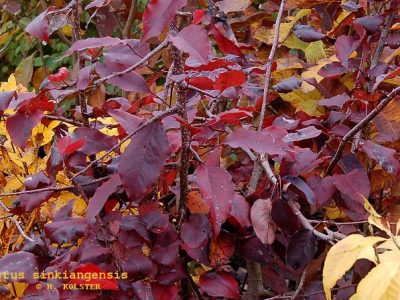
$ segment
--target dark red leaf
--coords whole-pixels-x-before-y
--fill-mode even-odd
[[[170,36],[170,39],[174,46],[181,50],[181,51],[189,54],[189,59],[196,62],[200,64],[206,64],[209,60],[209,56],[211,53],[211,48],[209,39],[206,31],[200,26],[194,25],[190,25],[182,30],[175,36]]]
[[[214,83],[210,78],[206,77],[193,77],[189,79],[189,84],[203,90],[213,90],[214,88]]]
[[[179,289],[177,285],[176,284],[170,285],[162,285],[155,282],[151,284],[151,287],[153,292],[154,300],[178,300],[179,298],[179,294],[178,296]],[[145,298],[145,300],[151,299],[149,298]]]
[[[30,22],[25,29],[26,32],[39,39],[48,43],[50,42],[48,28],[49,23],[48,22],[47,18],[47,14],[55,9],[54,7],[50,7],[45,11],[43,12]]]
[[[222,53],[226,55],[229,54],[233,54],[242,57],[244,56],[239,47],[229,39],[227,38],[221,33],[219,31],[215,26],[216,25],[212,24],[210,26],[210,33],[213,35],[216,42],[218,46]]]
[[[285,174],[293,176],[298,176],[311,171],[317,166],[320,161],[317,158],[319,154],[315,153],[308,148],[302,148],[295,146],[291,155],[286,156],[282,161],[280,169],[280,173],[283,175]]]
[[[143,15],[143,30],[142,41],[146,41],[149,39],[160,35],[166,26],[170,24],[174,17],[176,12],[187,4],[187,0],[150,0]]]
[[[307,229],[300,229],[291,239],[286,252],[286,261],[287,265],[295,269],[301,269],[307,265],[313,258],[317,250],[317,239],[312,231]]]
[[[395,156],[396,155],[396,151],[392,149],[383,146],[372,142],[368,140],[362,146],[363,151],[372,159],[374,159],[379,165],[390,173],[399,174],[400,170],[400,164],[398,160]]]
[[[80,266],[74,269],[74,273],[76,273],[78,277],[84,277],[82,278],[73,278],[69,280],[69,283],[78,285],[83,284],[95,284],[99,285],[102,290],[119,290],[118,284],[116,278],[109,278],[104,270],[97,266],[92,264],[85,264],[87,265]],[[85,274],[91,274],[89,280],[87,280]]]
[[[216,272],[212,271],[201,275],[199,283],[202,291],[210,296],[215,297],[223,297],[235,299],[240,299],[240,296],[238,282],[230,275],[224,272]]]
[[[58,141],[56,145],[57,150],[65,157],[73,153],[79,149],[84,145],[85,141],[84,139],[79,139],[75,141],[69,136],[65,136],[58,140]]]
[[[41,110],[38,109],[30,113],[27,113],[18,111],[11,116],[7,118],[6,123],[6,128],[10,136],[13,143],[22,149],[24,149],[32,133],[32,129],[39,124],[43,116],[43,114]]]
[[[225,222],[229,215],[231,210],[231,204],[234,198],[235,192],[235,187],[232,181],[231,175],[225,170],[216,166],[207,166],[201,165],[196,170],[194,174],[196,177],[196,182],[199,187],[201,194],[203,198],[210,208],[211,216],[211,222],[213,226],[215,235],[219,234],[222,224]]]
[[[197,25],[202,22],[202,19],[203,21],[205,15],[205,11],[204,10],[200,10],[198,9],[194,11],[193,15],[193,19],[192,24]]]
[[[238,109],[230,109],[232,110],[225,111],[220,113],[216,115],[217,119],[220,119],[223,123],[235,125],[240,124],[240,119],[243,119],[248,117],[252,117],[252,115],[250,112]]]
[[[180,235],[183,243],[192,248],[197,248],[205,244],[208,240],[210,236],[211,232],[211,227],[208,219],[206,215],[194,214],[190,216],[188,221],[182,224]]]
[[[100,212],[110,195],[114,193],[121,184],[121,180],[118,174],[113,174],[109,179],[96,189],[95,193],[88,203],[87,211],[86,216],[89,223],[94,223],[96,215]]]
[[[293,235],[297,230],[301,228],[301,226],[297,217],[294,213],[292,209],[286,201],[280,199],[273,202],[271,213],[272,218],[275,223],[289,236]]]
[[[249,227],[251,226],[250,215],[250,206],[243,196],[235,194],[234,199],[232,202],[231,211],[230,216],[234,218],[244,229]]]
[[[275,231],[276,227],[271,217],[272,202],[271,199],[259,199],[254,202],[251,208],[250,214],[251,218],[252,225],[257,236],[261,241],[262,243],[267,244],[272,244],[275,239]]]
[[[119,167],[119,171],[123,185],[131,201],[137,201],[145,192],[148,187],[155,183],[160,173],[167,158],[168,144],[167,136],[160,122],[154,122],[135,135],[123,154],[121,156]]]
[[[246,80],[246,75],[244,72],[236,70],[229,70],[229,71],[219,74],[219,75],[216,80],[214,85],[215,89],[222,91],[230,87],[237,87],[242,85]]]
[[[37,279],[34,279],[34,273],[38,271],[38,264],[35,255],[29,252],[25,252],[21,252],[17,252],[8,254],[3,256],[0,260],[0,272],[9,276],[8,281],[17,281],[29,283],[34,283],[38,281]],[[15,279],[11,277],[11,274],[21,274],[22,272],[23,276]],[[7,278],[2,277],[6,280]]]
[[[49,81],[56,83],[64,81],[69,78],[69,71],[67,68],[63,67],[61,67],[56,74],[52,74],[47,77]]]

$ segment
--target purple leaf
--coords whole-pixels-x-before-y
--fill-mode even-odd
[[[182,225],[180,235],[183,242],[184,243],[191,248],[196,248],[200,247],[206,243],[210,237],[211,229],[209,221],[206,215],[195,214],[190,216],[188,221]]]
[[[400,171],[400,164],[398,160],[395,156],[396,155],[396,151],[392,149],[374,143],[368,140],[362,146],[363,151],[372,159],[376,160],[379,165],[390,173],[398,174]]]
[[[29,283],[33,283],[37,282],[37,279],[34,279],[34,273],[38,271],[38,266],[37,261],[35,255],[29,252],[24,252],[20,251],[22,252],[17,252],[8,254],[4,256],[0,259],[0,273],[5,274],[10,274],[23,273],[23,278],[19,278],[16,280],[10,278],[10,281],[20,281]]]
[[[150,0],[143,15],[143,30],[142,41],[146,41],[149,39],[160,35],[166,26],[170,24],[174,17],[176,12],[187,4],[187,0]]]
[[[35,110],[36,111],[26,113],[21,111],[17,111],[16,113],[6,119],[6,128],[10,136],[13,143],[22,149],[24,149],[32,133],[32,129],[39,124],[43,116],[43,112],[39,109]]]
[[[287,265],[295,269],[301,269],[307,265],[313,258],[317,250],[317,240],[314,234],[311,230],[303,229],[299,229],[301,230],[297,231],[290,241],[290,242],[287,248],[286,257],[286,261]]]
[[[298,130],[297,129],[295,133],[289,133],[285,136],[283,140],[287,143],[295,142],[303,140],[310,139],[316,137],[320,135],[322,131],[317,129],[313,126],[309,126]]]
[[[87,209],[87,217],[88,223],[95,223],[95,217],[101,210],[108,199],[109,196],[114,193],[121,184],[120,178],[118,174],[114,174],[105,182],[101,186],[96,189],[95,193],[89,202]]]
[[[167,158],[168,144],[167,136],[160,122],[154,122],[135,135],[121,157],[119,165],[119,170],[122,183],[129,197],[132,201],[140,200],[139,199],[150,185],[154,184],[160,173]]]
[[[125,132],[129,134],[130,133],[137,129],[140,125],[144,123],[144,119],[133,115],[122,110],[112,109],[110,109],[106,111],[110,116],[114,118],[122,127],[125,131]]]
[[[354,20],[353,23],[358,25],[364,28],[368,33],[372,34],[378,31],[379,31],[380,27],[381,26],[383,22],[383,18],[381,16],[377,15],[372,15],[374,16],[365,16]]]
[[[281,81],[277,84],[272,87],[279,93],[287,93],[291,92],[296,89],[300,88],[301,84],[302,84],[302,80],[298,79],[298,78],[294,76],[289,78]]]
[[[251,226],[250,215],[250,206],[249,204],[243,196],[235,194],[234,200],[232,202],[231,211],[230,216],[234,218],[242,227],[243,228],[247,228]]]
[[[199,187],[201,194],[203,198],[210,208],[211,216],[211,222],[213,226],[216,237],[219,233],[222,225],[229,216],[231,209],[231,204],[234,198],[235,192],[235,187],[232,181],[231,175],[225,170],[216,166],[207,166],[201,165],[196,170],[194,174],[196,178],[196,182]]]
[[[107,37],[95,38],[90,38],[84,39],[77,41],[65,52],[64,56],[67,56],[72,54],[72,52],[85,50],[91,48],[108,47],[123,43],[124,41],[117,38],[106,36]]]
[[[322,39],[325,38],[325,34],[320,33],[316,31],[312,28],[307,28],[309,29],[304,29],[294,30],[293,33],[301,40],[308,43],[309,42],[314,42]]]
[[[309,203],[313,205],[314,205],[315,201],[315,197],[313,192],[310,188],[300,177],[294,176],[290,176],[288,175],[283,178],[284,180],[289,182],[304,194],[308,202]]]
[[[2,116],[3,112],[7,109],[12,99],[17,95],[15,91],[6,91],[4,92],[0,92],[0,116]]]
[[[54,7],[50,7],[45,11],[43,12],[30,22],[25,29],[26,32],[39,39],[48,43],[50,42],[48,28],[49,24],[47,18],[47,14],[55,9]]]
[[[182,30],[175,36],[170,36],[170,40],[174,45],[176,47],[182,51],[189,54],[189,59],[197,62],[201,64],[207,64],[208,60],[211,50],[210,42],[206,31],[202,27],[194,25],[190,25]]]
[[[47,236],[51,241],[56,243],[61,244],[67,243],[75,241],[79,238],[84,236],[86,232],[87,224],[86,220],[83,218],[71,218],[71,219],[48,223],[44,225],[44,230]]]
[[[319,101],[319,104],[328,107],[337,108],[342,109],[343,105],[348,101],[352,99],[351,98],[347,93],[342,93],[342,94],[334,96],[335,97],[327,98],[323,99]]]
[[[242,147],[248,147],[252,149],[257,152],[264,153],[271,155],[275,155],[284,156],[289,148],[283,140],[283,138],[287,135],[287,131],[281,128],[273,126],[271,126],[260,132],[255,131],[241,128],[236,130],[232,133],[227,136],[224,142],[230,146],[235,148]]]
[[[317,207],[321,207],[328,203],[328,202],[332,197],[334,193],[336,190],[336,188],[333,182],[333,177],[329,176],[322,178],[317,175],[313,175],[307,178],[307,182],[308,186],[313,190],[316,200],[316,203],[315,203]]]
[[[318,71],[318,75],[319,75],[325,78],[336,78],[345,73],[347,70],[341,63],[337,62],[332,62],[332,63],[325,65]]]

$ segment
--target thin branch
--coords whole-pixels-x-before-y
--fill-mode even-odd
[[[258,131],[262,131],[263,127],[267,103],[267,99],[271,80],[272,74],[272,67],[275,54],[277,48],[279,43],[280,26],[286,0],[282,0],[280,6],[275,24],[275,28],[273,42],[272,46],[267,62],[265,76],[264,89],[263,94],[263,98],[258,127]]]
[[[182,144],[181,146],[179,170],[179,176],[180,194],[179,201],[177,201],[177,207],[179,216],[178,229],[183,219],[185,219],[187,214],[187,199],[189,190],[188,189],[189,184],[188,179],[190,163],[190,156],[189,156],[191,149],[190,145],[191,141],[191,135],[189,130],[186,126],[182,125],[180,127]],[[186,101],[186,93],[185,89],[181,84],[176,85],[178,113],[179,117],[187,122],[188,120]],[[179,75],[184,73],[184,61],[183,52],[173,45],[171,53],[173,61],[173,66],[172,75]],[[191,14],[188,16],[182,15],[184,16],[177,15],[174,21],[171,25],[171,32],[177,33],[189,23]]]
[[[175,113],[178,111],[178,107],[174,107],[169,109],[150,119],[141,125],[112,147],[102,155],[96,159],[92,161],[83,169],[74,175],[71,179],[72,180],[79,176],[83,174],[89,169],[104,158],[108,156],[112,152],[118,148],[125,142],[130,139],[136,134],[142,130],[149,125],[164,118],[165,117]]]
[[[307,271],[307,266],[306,266],[302,274],[300,279],[299,284],[295,292],[290,299],[291,300],[295,300],[298,296],[302,290],[304,285]]]
[[[129,13],[127,20],[123,29],[123,39],[125,39],[129,38],[131,29],[133,23],[135,18],[134,19],[136,8],[136,0],[131,0],[131,3]]]
[[[22,191],[18,192],[6,193],[0,194],[0,198],[5,197],[15,196],[27,194],[32,194],[44,192],[57,192],[76,189],[75,188],[77,187],[74,185],[69,185],[71,186],[57,187],[49,187],[31,190]],[[101,178],[95,179],[89,182],[79,184],[82,186],[92,185],[93,184],[104,181],[110,177],[110,175]],[[1,205],[1,201],[0,200],[0,205],[8,210],[10,210],[5,206]]]
[[[350,141],[358,132],[364,128],[383,110],[400,91],[400,86],[391,91],[371,112],[354,127],[344,136],[337,150],[326,171],[325,176],[330,175],[333,169],[340,159],[343,153],[346,143]]]
[[[371,65],[370,69],[374,68],[378,63],[381,57],[386,42],[386,38],[388,34],[389,29],[393,21],[396,14],[396,11],[395,11],[389,15],[386,19],[384,25],[384,26],[381,32],[377,47],[376,47],[371,61]]]

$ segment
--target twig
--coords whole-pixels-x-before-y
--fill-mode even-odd
[[[79,176],[83,174],[90,168],[95,164],[107,156],[112,152],[118,148],[126,141],[133,137],[136,134],[142,130],[147,126],[151,124],[164,118],[165,117],[175,113],[178,111],[178,107],[174,107],[169,109],[150,119],[141,125],[112,147],[102,155],[96,159],[92,161],[83,169],[74,175],[71,179],[72,180]]]
[[[264,85],[263,98],[258,127],[258,130],[261,131],[263,127],[267,103],[267,99],[272,75],[272,66],[276,50],[278,46],[279,42],[280,26],[286,0],[282,0],[280,6],[275,24],[275,28],[273,42],[269,56],[267,62],[265,74],[265,80]]]
[[[295,292],[290,299],[291,300],[292,300],[296,299],[301,291],[302,291],[304,284],[307,271],[307,267],[309,266],[306,266],[302,274],[300,279],[299,284]]]
[[[80,7],[79,0],[74,0],[73,13],[73,23],[74,39],[75,43],[81,39],[80,24],[80,14],[79,9]],[[79,91],[78,93],[78,97],[79,103],[85,126],[88,126],[89,124],[87,117],[87,105],[85,97],[84,91]],[[84,59],[81,58],[80,51],[76,51],[75,53],[77,66],[77,73],[84,67],[85,63]]]
[[[35,241],[34,240],[28,236],[26,234],[18,221],[14,216],[10,216],[10,218],[16,226],[17,229],[21,235],[22,236],[27,240],[31,242]],[[1,201],[0,200],[0,205],[5,211],[10,212],[10,209]]]
[[[129,38],[130,31],[135,18],[134,19],[136,7],[136,0],[131,0],[131,3],[129,12],[127,20],[123,29],[123,39],[125,39]]]
[[[385,21],[384,26],[381,32],[377,47],[376,47],[371,61],[371,65],[370,69],[374,68],[378,63],[384,49],[386,41],[385,40],[388,34],[389,29],[394,19],[396,12],[395,14],[395,11],[387,17]]]
[[[0,197],[5,197],[22,195],[27,194],[32,194],[44,192],[56,192],[70,190],[74,189],[77,187],[74,185],[69,185],[71,186],[57,187],[49,187],[31,190],[22,191],[18,192],[6,193],[0,194]],[[104,177],[92,180],[93,181],[79,184],[82,186],[92,185],[93,184],[104,181],[110,177],[110,175]],[[3,206],[3,208],[5,207],[7,206]],[[1,201],[0,204],[1,206]]]
[[[342,156],[346,143],[350,141],[357,133],[369,124],[390,102],[400,91],[400,86],[391,91],[373,110],[344,136],[337,150],[326,171],[325,176],[330,175],[333,169]]]
[[[168,38],[167,38],[155,48],[146,55],[139,61],[133,65],[122,71],[118,72],[111,73],[111,74],[105,77],[99,79],[94,82],[94,85],[98,85],[118,76],[122,76],[130,72],[144,64],[146,62],[160,51],[168,46],[169,42]]]

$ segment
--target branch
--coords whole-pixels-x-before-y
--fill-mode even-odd
[[[394,19],[395,15],[395,11],[387,17],[383,28],[381,32],[377,47],[376,48],[372,57],[370,69],[374,68],[378,63],[381,57],[386,42],[385,40],[388,34],[388,33],[390,26]]]
[[[83,169],[74,175],[71,179],[72,180],[79,176],[83,174],[90,168],[98,162],[107,156],[112,152],[118,148],[126,141],[133,137],[136,134],[142,130],[147,126],[151,124],[164,118],[165,117],[175,113],[178,111],[178,107],[174,107],[169,109],[150,119],[138,127],[115,145],[109,149],[107,152],[96,159],[92,161]]]
[[[299,284],[296,290],[290,299],[291,300],[295,300],[298,296],[301,291],[302,291],[304,284],[306,276],[307,270],[307,266],[306,266],[302,274],[300,279]]]
[[[259,122],[257,130],[260,131],[263,129],[264,120],[266,111],[268,94],[272,75],[272,66],[276,50],[279,43],[279,31],[286,0],[281,0],[281,1],[275,25],[274,37],[272,47],[269,56],[267,60],[262,104]],[[277,179],[268,162],[268,156],[262,153],[258,158],[254,160],[254,166],[252,174],[247,187],[246,194],[249,195],[255,191],[262,175],[262,170],[264,170],[268,179],[273,185],[277,185]],[[263,282],[261,268],[260,264],[254,262],[246,261],[248,272],[248,280],[249,286],[243,297],[245,299],[258,299],[260,293],[263,289]],[[250,149],[246,149],[245,153],[251,153]]]
[[[330,175],[333,169],[342,156],[346,143],[352,139],[358,132],[364,128],[383,110],[400,91],[400,86],[391,91],[377,106],[377,107],[370,112],[365,118],[349,131],[343,138],[337,150],[326,171],[325,176]]]
[[[9,216],[9,217],[16,226],[17,229],[21,235],[23,237],[27,240],[31,242],[35,241],[34,240],[28,236],[27,236],[22,227],[18,221],[14,216]],[[1,201],[0,200],[0,205],[5,211],[10,212],[10,209]]]
[[[136,7],[136,0],[131,0],[131,3],[128,18],[124,27],[123,32],[123,39],[125,39],[129,38],[129,34],[133,23],[135,18],[134,18]]]
[[[180,194],[179,201],[177,201],[177,206],[179,219],[178,224],[178,228],[187,214],[187,198],[189,190],[188,189],[189,184],[188,179],[190,163],[190,155],[191,149],[190,145],[191,141],[191,137],[189,129],[186,126],[180,125],[182,145],[181,146],[179,169],[179,176]],[[178,113],[179,117],[187,122],[188,120],[186,101],[186,93],[185,88],[179,84],[176,86]],[[179,75],[184,73],[184,63],[183,52],[173,45],[171,54],[173,61],[172,75]],[[187,15],[177,15],[171,26],[171,31],[175,33],[179,32],[184,27],[189,23],[191,14]]]

